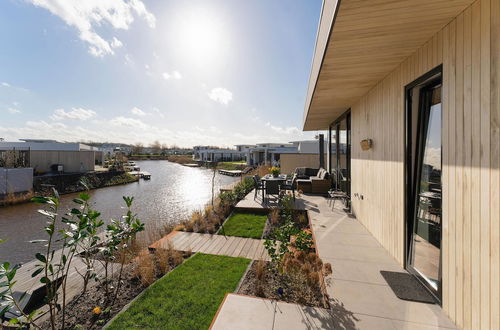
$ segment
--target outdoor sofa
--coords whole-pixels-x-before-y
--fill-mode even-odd
[[[294,173],[297,175],[297,190],[305,193],[322,194],[327,194],[331,186],[331,177],[329,173],[323,168],[316,169],[312,168],[300,167],[296,168]]]

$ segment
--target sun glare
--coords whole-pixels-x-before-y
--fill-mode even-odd
[[[180,51],[183,58],[193,61],[198,64],[206,65],[210,62],[218,61],[223,54],[227,39],[226,30],[219,16],[212,11],[205,8],[195,8],[191,7],[186,9],[183,13],[179,15],[175,21],[175,30],[176,48]]]

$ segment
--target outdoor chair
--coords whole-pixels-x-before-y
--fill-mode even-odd
[[[42,307],[46,303],[47,291],[47,285],[41,285],[34,290],[30,293],[26,293],[17,291],[13,292],[12,296],[15,301],[22,311],[19,310],[16,306],[12,306],[2,317],[2,322],[6,321],[23,316],[24,314],[28,314]],[[51,283],[52,284],[56,292],[63,282],[64,276]],[[0,299],[0,304],[3,303]]]
[[[347,201],[348,197],[346,193],[342,191],[330,189],[328,192],[329,199],[333,202],[332,205],[332,210],[334,209],[336,200],[343,200],[345,204]]]
[[[258,191],[262,191],[264,195],[264,183],[263,183],[258,175],[254,175],[253,178],[255,186],[255,191],[254,200],[257,197]]]
[[[280,186],[281,189],[286,190],[291,190],[292,192],[293,198],[295,201],[295,190],[297,183],[297,175],[295,172],[292,177],[293,178],[291,178],[285,182],[285,184]]]
[[[265,186],[265,200],[264,200],[266,203],[266,200],[269,201],[269,195],[275,195],[278,199],[279,201],[280,195],[280,183],[282,182],[272,180],[270,181],[266,181]]]

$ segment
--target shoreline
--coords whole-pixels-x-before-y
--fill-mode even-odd
[[[88,172],[90,173],[66,174],[51,176],[42,176],[34,177],[33,188],[31,191],[15,194],[7,195],[5,199],[0,200],[0,208],[26,203],[30,203],[32,196],[46,196],[52,194],[52,187],[58,191],[59,195],[63,195],[85,191],[85,187],[78,182],[85,180],[89,190],[126,184],[139,181],[139,177],[131,175],[127,172]]]

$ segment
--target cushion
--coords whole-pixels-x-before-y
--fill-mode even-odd
[[[318,172],[318,169],[310,168],[306,168],[305,171],[305,175],[310,176],[316,176]]]
[[[297,176],[304,176],[306,175],[305,171],[306,173],[306,168],[304,167],[297,167],[295,170],[295,174],[297,174]]]

